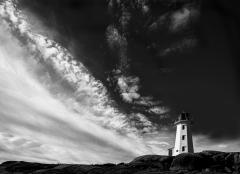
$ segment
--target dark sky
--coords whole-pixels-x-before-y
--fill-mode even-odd
[[[225,138],[230,139],[238,137],[240,132],[239,127],[240,121],[239,102],[239,45],[240,17],[238,13],[238,7],[234,1],[217,0],[209,2],[208,0],[202,1],[179,0],[165,1],[150,0],[143,4],[138,5],[136,0],[132,0],[127,2],[110,0],[109,1],[101,0],[25,0],[21,2],[22,8],[28,9],[36,14],[48,26],[56,30],[60,33],[56,39],[63,45],[67,47],[78,57],[86,57],[79,60],[84,63],[96,78],[100,80],[106,85],[119,108],[125,112],[129,113],[133,111],[145,114],[151,121],[160,124],[168,124],[183,110],[191,113],[195,120],[194,133],[203,133],[215,139]],[[162,105],[171,108],[165,119],[159,119],[152,113],[146,112],[148,108],[140,106],[133,102],[126,102],[120,97],[121,93],[118,86],[116,88],[118,76],[131,77],[138,77],[141,81],[137,84],[141,87],[138,92],[143,96],[152,96],[154,101],[161,101]],[[170,31],[170,19],[177,13],[184,15],[184,9],[190,9],[194,11],[189,23],[176,31]],[[113,31],[118,31],[116,38],[111,38]],[[120,75],[115,73],[116,69],[121,70]]]

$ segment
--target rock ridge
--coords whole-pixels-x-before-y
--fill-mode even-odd
[[[138,157],[128,163],[124,163],[114,164],[110,163],[104,164],[87,165],[81,164],[49,164],[33,163],[21,161],[11,161],[3,162],[0,166],[0,173],[3,174],[186,174],[222,174],[227,173],[240,174],[240,152],[231,152],[209,151],[204,151],[197,153],[184,153],[176,156],[150,155],[146,155]]]

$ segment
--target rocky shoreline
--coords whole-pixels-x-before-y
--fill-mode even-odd
[[[5,162],[0,165],[0,173],[3,174],[186,174],[220,174],[227,173],[240,174],[240,152],[230,152],[208,151],[204,151],[199,153],[189,153],[181,154],[175,157],[158,155],[149,155],[141,156],[136,158],[132,161],[128,163],[124,163],[114,164],[110,163],[106,164],[87,165],[79,164],[50,164],[32,163],[20,161],[9,161]]]

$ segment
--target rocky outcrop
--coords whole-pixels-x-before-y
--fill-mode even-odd
[[[183,153],[185,154],[181,154],[175,157],[171,165],[170,170],[178,171],[179,170],[186,170],[190,171],[195,170],[199,170],[205,167],[206,166],[205,161],[205,160],[201,155],[197,154],[187,153]]]
[[[185,174],[222,174],[227,173],[240,174],[240,152],[228,152],[230,153],[215,151],[204,151],[199,153],[187,153],[181,154],[175,157],[168,156],[154,155],[147,155],[138,157],[129,163],[111,164],[111,163],[99,165],[57,164],[48,164],[32,163],[20,161],[11,161],[5,162],[0,165],[0,174],[10,174],[14,173],[21,174]]]

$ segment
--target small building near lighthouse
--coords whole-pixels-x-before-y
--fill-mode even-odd
[[[191,127],[193,123],[189,113],[183,112],[178,116],[178,117],[174,124],[176,127],[176,128],[175,147],[168,149],[169,151],[169,156],[175,156],[182,153],[193,153],[194,151],[192,138],[192,134]]]

